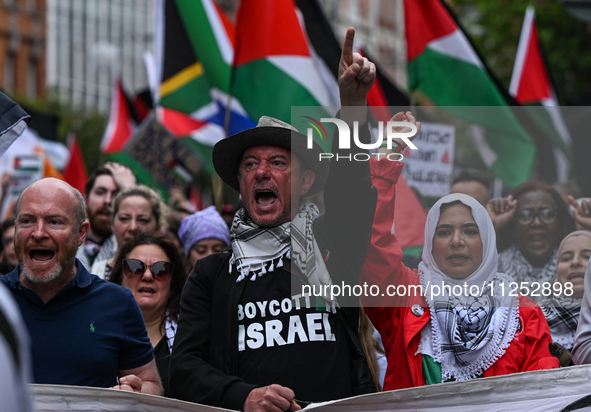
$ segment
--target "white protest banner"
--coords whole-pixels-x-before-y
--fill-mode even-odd
[[[455,134],[455,127],[446,125],[430,123],[422,123],[420,132],[413,142],[419,150],[411,150],[407,147],[403,152],[405,166],[402,172],[407,184],[417,190],[422,196],[439,197],[449,194],[453,170]]]
[[[309,405],[304,411],[325,412],[382,412],[386,411],[407,412],[432,412],[447,411],[462,412],[485,411],[490,412],[521,411],[536,412],[579,411],[589,411],[591,403],[591,382],[589,378],[591,373],[591,364],[564,368],[528,372],[439,384],[359,396],[340,400]]]
[[[382,412],[386,411],[413,412],[419,411],[428,412],[449,411],[462,412],[485,411],[489,412],[500,411],[556,412],[562,410],[588,410],[591,403],[591,364],[564,368],[527,372],[439,384],[359,396],[338,400],[308,405],[304,410],[318,412]],[[227,409],[212,407],[163,397],[110,389],[73,386],[30,384],[36,412],[92,411],[111,412],[137,411],[150,412],[227,412]],[[580,408],[574,407],[575,402]]]
[[[179,412],[233,412],[227,409],[197,404],[159,396],[145,394],[112,389],[78,386],[39,384],[30,385],[36,412],[64,412],[68,411],[85,412],[168,412],[172,411]]]
[[[41,138],[32,128],[27,128],[0,157],[0,177],[6,172],[12,175],[15,171],[14,159],[19,156],[41,156],[42,162],[41,175],[34,180],[28,179],[27,176],[32,176],[30,171],[23,170],[18,173],[19,177],[11,181],[6,198],[3,205],[0,205],[0,220],[4,219],[8,214],[21,191],[29,184],[41,178],[45,177],[45,159],[47,158],[54,167],[60,170],[67,164],[70,155],[68,148],[62,143],[48,140]],[[25,162],[24,167],[32,160],[23,158]],[[25,181],[30,183],[24,184]]]
[[[17,200],[21,193],[27,186],[44,177],[45,167],[45,158],[43,154],[18,154],[12,156],[10,161],[9,172],[11,176],[0,221],[9,216]]]

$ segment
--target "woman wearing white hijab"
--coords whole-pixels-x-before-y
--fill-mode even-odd
[[[554,288],[558,293],[543,300],[540,305],[549,325],[551,334],[562,366],[572,366],[570,352],[573,347],[576,329],[578,324],[584,290],[585,275],[591,253],[591,232],[584,230],[580,230],[571,233],[566,236],[558,247],[556,281]]]
[[[551,340],[548,326],[539,307],[524,296],[511,296],[510,277],[497,271],[498,258],[494,228],[486,210],[472,197],[460,194],[448,195],[438,201],[429,212],[425,229],[425,243],[419,271],[413,271],[403,265],[401,248],[391,230],[394,213],[395,185],[404,164],[382,160],[371,160],[372,180],[378,191],[378,203],[374,219],[371,244],[361,276],[361,284],[376,285],[380,288],[377,298],[365,297],[363,303],[369,318],[381,334],[388,361],[384,391],[444,382],[559,367],[558,359],[551,355],[549,347]],[[445,297],[440,293],[445,288]]]
[[[582,300],[574,342],[574,346],[571,353],[572,360],[575,365],[587,364],[591,364],[591,265],[588,264],[586,268],[584,280],[584,292]]]

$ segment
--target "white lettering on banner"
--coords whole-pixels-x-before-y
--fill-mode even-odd
[[[414,141],[420,149],[416,151],[404,150],[404,156],[405,166],[402,171],[403,176],[409,186],[425,196],[440,197],[449,193],[453,174],[455,139],[455,128],[449,125],[428,123],[423,122],[419,133]]]
[[[314,341],[336,341],[330,322],[328,312],[332,311],[331,305],[326,304],[320,312],[305,313],[289,316],[289,319],[280,315],[304,309],[311,309],[310,295],[305,293],[280,300],[249,302],[243,305],[238,304],[238,321],[248,321],[247,319],[275,317],[281,316],[281,319],[271,319],[264,321],[256,321],[247,325],[243,324],[238,324],[238,350],[243,351],[247,349],[258,349],[264,346],[268,347],[281,346]]]

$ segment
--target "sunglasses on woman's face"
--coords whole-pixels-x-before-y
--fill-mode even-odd
[[[133,278],[138,276],[143,277],[147,267],[155,279],[159,281],[163,281],[167,280],[171,277],[175,267],[173,263],[163,261],[159,261],[147,266],[142,260],[130,258],[123,260],[123,272],[126,277]]]
[[[530,225],[534,221],[536,216],[537,216],[542,223],[546,224],[550,224],[554,222],[557,216],[558,209],[554,208],[542,208],[537,211],[530,209],[523,209],[516,212],[517,221],[522,225]]]

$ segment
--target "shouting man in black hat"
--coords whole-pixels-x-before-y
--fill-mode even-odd
[[[303,403],[330,400],[375,391],[362,355],[352,358],[352,353],[359,355],[357,336],[358,308],[346,307],[346,299],[338,298],[338,310],[334,297],[312,292],[334,284],[356,285],[370,239],[376,195],[370,179],[369,162],[342,157],[351,155],[351,150],[338,148],[338,133],[333,139],[333,153],[339,153],[341,161],[334,161],[320,160],[321,147],[307,148],[307,138],[289,125],[278,120],[263,116],[256,127],[222,140],[214,147],[213,160],[217,172],[228,185],[240,192],[244,205],[236,214],[231,231],[232,248],[197,261],[183,291],[180,317],[171,360],[170,387],[179,399],[248,412],[298,410]],[[358,120],[360,141],[370,143],[367,121],[366,96],[375,79],[375,65],[352,51],[354,30],[350,27],[345,38],[339,70],[341,109],[340,118],[351,126]],[[302,199],[324,189],[326,214],[319,218],[317,206]]]

